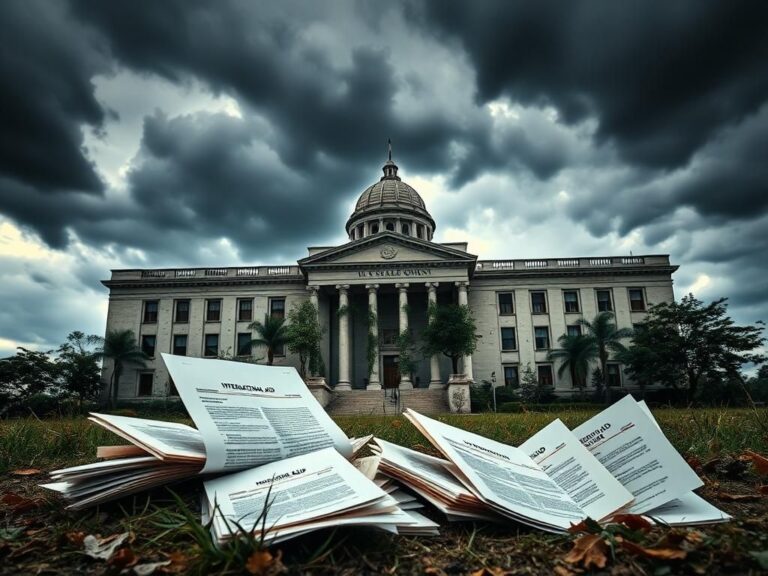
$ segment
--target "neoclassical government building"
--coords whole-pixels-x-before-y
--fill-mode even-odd
[[[247,344],[254,336],[247,326],[267,314],[284,317],[291,308],[307,298],[315,303],[324,332],[322,347],[328,385],[337,392],[356,390],[443,388],[451,375],[451,361],[445,357],[424,358],[418,351],[419,337],[428,320],[429,302],[469,304],[480,336],[475,354],[462,360],[460,369],[471,381],[516,386],[525,366],[530,365],[543,385],[551,386],[557,394],[569,394],[573,386],[567,373],[561,378],[547,356],[561,335],[579,333],[579,318],[592,319],[601,310],[613,311],[618,327],[630,327],[643,319],[649,306],[674,299],[671,274],[677,269],[666,255],[626,256],[597,256],[519,260],[479,260],[463,242],[441,243],[433,241],[436,225],[419,193],[401,179],[390,154],[381,178],[362,193],[345,226],[349,241],[339,246],[309,246],[307,255],[293,265],[113,270],[110,279],[102,282],[109,290],[107,330],[133,330],[145,352],[152,358],[144,367],[127,366],[118,385],[121,398],[152,398],[175,393],[158,353],[162,352],[200,357],[233,356],[266,357],[265,351]],[[415,363],[412,373],[400,375],[398,335],[409,328],[414,342],[411,358]],[[370,376],[367,363],[369,310],[376,315],[378,330],[377,361]],[[609,382],[616,387],[632,388],[619,363],[609,364]],[[274,363],[298,366],[298,359],[280,349]]]

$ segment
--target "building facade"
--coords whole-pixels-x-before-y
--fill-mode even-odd
[[[558,367],[546,358],[560,335],[579,333],[578,319],[593,319],[600,310],[613,311],[618,327],[629,327],[643,320],[649,306],[673,300],[672,274],[676,269],[665,255],[507,260],[480,260],[468,251],[467,243],[435,243],[433,237],[436,225],[419,194],[398,176],[398,167],[389,157],[382,178],[363,192],[346,224],[349,241],[341,246],[308,248],[308,256],[291,265],[195,268],[117,270],[103,284],[110,289],[107,330],[132,330],[150,359],[144,367],[126,366],[119,382],[119,396],[125,399],[163,397],[175,393],[158,353],[162,352],[203,357],[232,356],[265,358],[265,350],[247,345],[254,336],[248,324],[267,315],[285,317],[292,306],[309,299],[316,305],[324,335],[321,348],[328,384],[337,391],[390,388],[442,388],[450,377],[451,363],[447,357],[422,358],[418,345],[430,302],[468,304],[477,323],[479,338],[475,354],[462,360],[460,369],[471,381],[516,386],[526,365],[530,365],[541,382],[558,394],[570,394],[573,390],[569,375],[558,376]],[[411,359],[414,371],[401,375],[398,336],[407,330],[412,336]],[[372,372],[368,371],[368,324],[374,314],[379,332]],[[609,365],[609,382],[616,387],[633,388],[619,364],[614,362]],[[298,359],[279,349],[274,363],[298,366]]]

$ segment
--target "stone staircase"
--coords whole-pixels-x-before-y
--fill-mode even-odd
[[[414,389],[412,390],[366,390],[334,391],[330,402],[326,407],[327,412],[332,416],[347,415],[397,415],[407,408],[426,414],[436,414],[450,412],[446,390],[436,389]],[[399,392],[399,399],[392,393]]]

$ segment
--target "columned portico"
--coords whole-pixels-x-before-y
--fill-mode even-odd
[[[335,286],[339,293],[339,377],[336,386],[336,390],[351,390],[350,373],[350,354],[349,331],[349,308],[348,291],[350,286],[347,284]]]
[[[378,334],[378,314],[377,291],[380,284],[368,284],[364,287],[368,290],[368,306],[370,317],[370,323],[369,330],[373,331],[374,334]],[[373,364],[368,385],[365,387],[370,390],[379,390],[381,387],[379,372],[380,354],[379,355],[378,337],[375,352],[375,360]]]
[[[401,335],[408,330],[408,294],[407,294],[409,283],[397,283],[395,286],[398,291],[399,332],[400,336]],[[401,373],[399,388],[404,389],[412,389],[413,387],[411,380],[411,376],[410,372]]]
[[[444,388],[444,385],[441,380],[440,376],[439,359],[437,355],[433,355],[430,359],[430,377],[429,388],[437,389]],[[428,291],[428,316],[430,308],[437,304],[437,288],[440,283],[430,282],[425,284]],[[428,321],[432,321],[430,317]]]
[[[468,286],[468,282],[455,282],[458,289],[458,301],[459,305],[466,306],[468,305],[468,296],[467,292]],[[473,381],[472,359],[471,355],[467,355],[462,358],[462,365],[464,373],[468,381]]]

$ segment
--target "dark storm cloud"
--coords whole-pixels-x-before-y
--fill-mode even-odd
[[[102,184],[92,164],[82,153],[83,138],[80,128],[84,125],[97,129],[103,122],[104,112],[93,96],[92,76],[107,69],[107,62],[101,53],[94,37],[70,18],[65,3],[30,0],[10,0],[0,5],[0,35],[3,45],[0,61],[0,75],[3,85],[0,95],[0,173],[46,192],[69,190],[100,192]]]
[[[666,168],[681,166],[716,132],[755,111],[768,96],[768,36],[765,32],[768,5],[763,2],[676,2],[637,0],[622,2],[562,2],[555,0],[532,2],[469,2],[454,0],[446,2],[425,2],[415,16],[427,29],[458,40],[475,65],[481,102],[507,95],[516,101],[551,104],[570,122],[594,115],[599,120],[598,138],[614,141],[625,159],[633,163]]]

